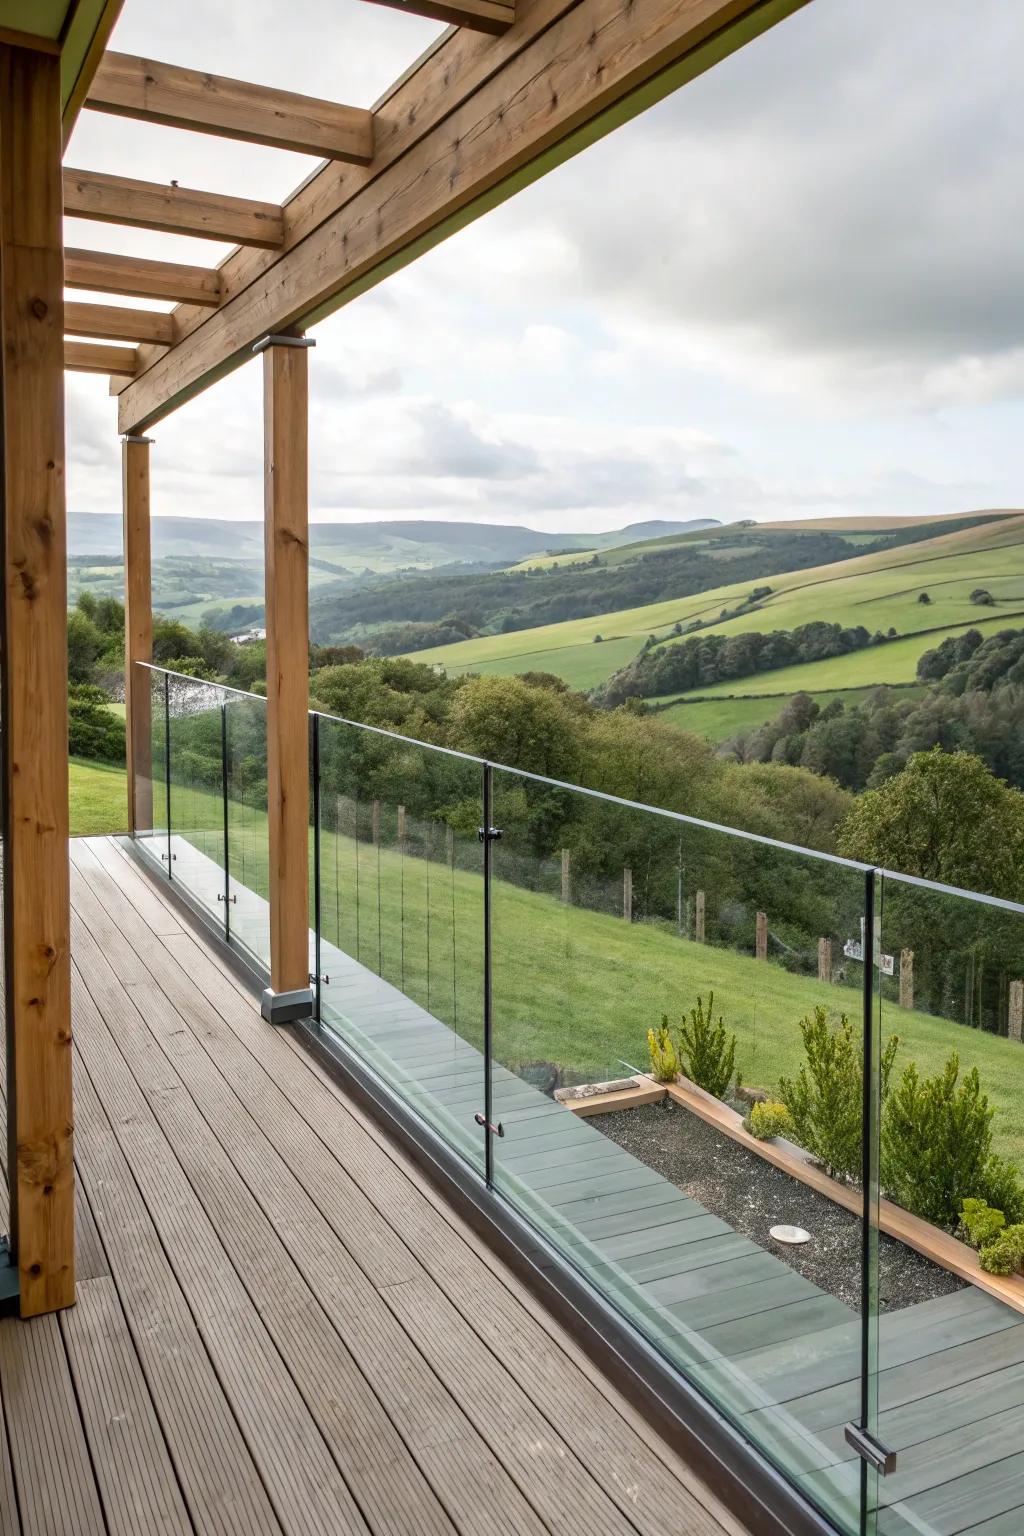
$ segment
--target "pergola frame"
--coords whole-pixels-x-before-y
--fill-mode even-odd
[[[0,0],[0,80],[19,84],[0,110],[0,380],[3,564],[7,1003],[9,1040],[12,1233],[23,1314],[56,1309],[74,1299],[74,1254],[67,855],[63,438],[62,368],[109,374],[123,439],[129,823],[149,818],[149,693],[136,664],[152,660],[148,428],[261,350],[264,354],[271,973],[263,1011],[275,1023],[310,1011],[306,893],[308,635],[307,372],[304,330],[467,223],[797,10],[809,0],[375,0],[454,24],[369,111],[241,82],[103,50],[123,0],[66,0],[64,27],[52,38],[10,32]],[[61,149],[81,108],[321,155],[324,161],[282,205],[60,167]],[[62,304],[58,223],[61,204],[68,215],[235,243],[217,267],[64,249],[67,287],[174,303],[171,313],[85,301]]]

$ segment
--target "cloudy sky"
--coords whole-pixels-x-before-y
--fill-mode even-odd
[[[524,523],[545,530],[608,529],[637,519],[944,512],[1024,505],[1024,179],[1024,104],[1018,78],[1024,19],[1004,0],[817,0],[763,38],[317,327],[312,358],[312,515],[318,519],[432,517]],[[444,29],[431,22],[353,0],[173,0],[127,0],[113,47],[366,106]],[[260,373],[253,362],[154,429],[154,511],[159,514],[261,517]],[[304,157],[83,113],[67,163],[261,198],[283,198],[314,166]],[[116,412],[103,379],[69,376],[69,505],[76,510],[119,510]],[[68,220],[67,243],[211,264],[226,246]]]

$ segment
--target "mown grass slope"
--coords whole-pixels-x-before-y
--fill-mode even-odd
[[[773,590],[765,600],[733,617],[723,617],[749,597],[753,582],[727,584],[696,596],[508,634],[486,637],[416,653],[416,659],[441,664],[451,673],[482,671],[511,675],[534,669],[552,670],[577,689],[594,687],[631,659],[651,633],[663,644],[671,644],[673,627],[700,619],[707,632],[726,635],[756,630],[790,629],[818,619],[885,632],[894,627],[903,638],[886,646],[819,664],[812,680],[806,667],[763,675],[750,685],[724,684],[724,691],[746,693],[865,687],[876,683],[912,681],[920,654],[938,643],[944,633],[973,626],[990,629],[1024,621],[1024,514],[1006,514],[983,524],[830,565],[765,579]],[[988,589],[996,607],[978,607],[969,597],[976,587]],[[929,603],[919,601],[922,592],[928,593]]]

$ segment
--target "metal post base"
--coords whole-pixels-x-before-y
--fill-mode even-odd
[[[261,1001],[261,1012],[264,1019],[272,1025],[282,1025],[302,1020],[311,1020],[314,1015],[314,998],[312,990],[308,987],[284,992],[276,992],[270,987],[263,990]]]

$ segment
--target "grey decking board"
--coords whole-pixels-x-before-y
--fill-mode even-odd
[[[0,1366],[12,1463],[24,1536],[106,1536],[99,1496],[80,1419],[57,1316],[52,1313],[26,1324],[10,1317],[0,1322]]]
[[[112,1278],[103,1276],[78,1282],[76,1306],[61,1316],[60,1322],[110,1536],[136,1536],[148,1517],[165,1536],[190,1536],[193,1528]]]

